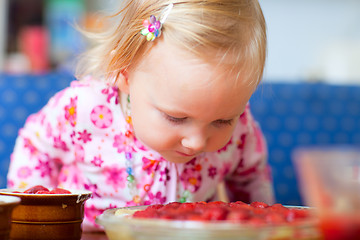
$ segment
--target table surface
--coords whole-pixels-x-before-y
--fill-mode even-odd
[[[105,233],[87,233],[86,232],[82,233],[82,235],[81,240],[108,240],[108,238]]]

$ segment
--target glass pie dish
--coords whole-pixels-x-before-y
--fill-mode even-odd
[[[181,220],[155,219],[132,218],[134,212],[145,209],[149,206],[130,207],[109,209],[96,218],[96,223],[104,227],[106,234],[110,240],[148,240],[153,239],[160,240],[165,239],[182,240],[186,239],[207,240],[216,240],[220,239],[225,240],[289,240],[293,239],[304,240],[315,240],[322,239],[318,231],[316,219],[310,219],[284,224],[260,225],[242,224],[223,221],[218,221],[214,222]],[[289,208],[303,208],[294,206],[285,206]]]

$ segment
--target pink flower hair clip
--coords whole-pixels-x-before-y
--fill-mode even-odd
[[[164,12],[163,17],[159,20],[158,21],[154,15],[151,15],[149,19],[144,19],[142,23],[144,27],[141,31],[140,33],[145,36],[146,36],[147,41],[152,41],[156,38],[158,38],[161,34],[161,29],[163,24],[168,16],[170,12],[173,7],[173,3],[171,3],[165,8],[163,12]]]

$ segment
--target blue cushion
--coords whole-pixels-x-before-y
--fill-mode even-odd
[[[320,146],[343,145],[360,146],[360,86],[340,86],[318,83],[296,83],[292,84],[282,83],[267,83],[259,86],[259,87],[251,99],[251,108],[265,135],[268,144],[269,152],[269,162],[273,170],[273,175],[276,198],[277,202],[293,205],[302,205],[303,202],[298,189],[298,185],[296,177],[296,171],[293,166],[291,156],[295,148],[311,146]]]
[[[71,81],[75,78],[70,75],[53,74],[41,75],[12,75],[0,74],[0,158],[0,188],[6,187],[6,179],[10,158],[19,129],[23,126],[27,117],[32,113],[34,113],[41,109],[56,92],[68,86]]]

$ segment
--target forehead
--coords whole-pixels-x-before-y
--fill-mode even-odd
[[[163,38],[147,44],[153,44],[145,53],[143,57],[136,62],[134,69],[138,71],[150,72],[156,75],[162,75],[166,77],[172,75],[177,75],[181,76],[186,80],[188,75],[195,75],[199,73],[203,74],[205,72],[216,73],[209,79],[200,78],[193,85],[205,83],[209,84],[213,80],[226,76],[228,85],[231,85],[231,81],[239,79],[239,82],[233,81],[233,84],[238,83],[241,85],[245,84],[245,66],[239,62],[235,54],[217,49],[201,49],[202,54],[197,50],[194,51],[180,47],[166,41]]]
[[[228,71],[228,67],[219,63],[216,57],[213,59],[204,59],[197,56],[190,52],[177,47],[163,41],[159,41],[147,54],[139,63],[133,72],[135,80],[149,91],[156,92],[156,96],[152,97],[161,102],[165,102],[170,107],[175,106],[188,110],[192,109],[197,110],[206,109],[210,105],[215,109],[220,109],[225,103],[232,102],[232,106],[226,111],[233,112],[241,111],[244,108],[254,88],[242,83],[241,76],[239,77],[234,72]]]

